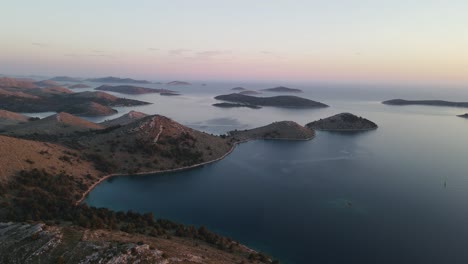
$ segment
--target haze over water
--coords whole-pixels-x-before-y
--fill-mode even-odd
[[[185,93],[181,97],[135,96],[156,103],[136,109],[151,114],[163,114],[191,127],[214,133],[223,133],[230,130],[250,128],[281,120],[292,120],[302,124],[342,112],[350,112],[367,118],[379,124],[378,130],[360,133],[340,133],[318,132],[315,139],[305,142],[257,141],[242,144],[224,160],[201,168],[177,173],[158,175],[117,177],[104,182],[91,192],[85,201],[88,205],[126,211],[153,212],[156,217],[168,218],[185,224],[202,225],[254,248],[271,254],[285,263],[465,263],[468,259],[465,247],[468,242],[468,216],[467,143],[468,120],[454,116],[468,109],[424,106],[407,106],[403,107],[382,105],[380,101],[401,96],[408,98],[460,98],[465,92],[456,89],[437,96],[429,90],[415,88],[408,92],[380,89],[378,93],[363,93],[364,89],[357,87],[319,89],[293,86],[307,90],[302,96],[329,104],[331,108],[312,110],[298,110],[265,107],[259,110],[245,109],[220,109],[211,106],[215,95],[229,93],[234,84],[210,84],[172,88]],[[255,86],[251,84],[245,88],[265,88],[273,86]]]

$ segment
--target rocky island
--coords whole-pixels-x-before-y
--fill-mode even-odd
[[[243,87],[235,87],[230,90],[237,91],[244,91],[249,90]]]
[[[468,118],[468,113],[460,115],[458,115],[458,117],[467,118]]]
[[[228,135],[240,141],[247,141],[255,139],[265,139],[288,140],[309,140],[313,138],[315,134],[314,134],[313,130],[308,129],[292,121],[283,121],[279,122],[275,122],[271,124],[265,126],[252,129],[238,131],[238,130],[228,132]]]
[[[261,94],[260,92],[252,90],[247,90],[239,92],[239,94],[248,95],[256,95]]]
[[[111,83],[130,84],[150,84],[151,82],[144,80],[137,80],[129,78],[121,78],[109,76],[110,77],[97,78],[87,79],[86,81],[98,83]]]
[[[437,106],[458,107],[468,107],[468,102],[455,102],[439,100],[413,100],[395,99],[391,99],[393,100],[384,101],[381,103],[388,105],[401,105],[399,106],[408,105],[418,105]]]
[[[138,94],[159,93],[174,93],[176,92],[170,90],[164,89],[157,89],[127,85],[112,86],[108,85],[102,85],[102,86],[95,88],[95,90],[106,91],[116,92],[119,93],[136,95]]]
[[[250,105],[265,106],[269,106],[291,108],[319,108],[328,107],[328,105],[308,99],[295,96],[284,96],[262,97],[257,97],[235,93],[233,94],[216,96],[215,99],[230,102],[246,104]]]
[[[341,113],[336,115],[323,119],[318,120],[307,124],[306,127],[311,129],[327,131],[357,131],[370,130],[377,129],[378,126],[373,122],[367,119],[354,115],[350,113]]]
[[[299,89],[291,88],[280,86],[278,87],[272,88],[262,89],[262,91],[272,92],[287,93],[302,93],[303,91]]]
[[[81,82],[81,79],[72,77],[64,76],[59,76],[55,77],[48,80],[54,81],[65,82]]]

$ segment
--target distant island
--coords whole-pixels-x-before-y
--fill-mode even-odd
[[[388,105],[402,105],[400,106],[407,105],[418,105],[437,106],[458,107],[468,107],[468,102],[455,102],[439,100],[413,100],[395,99],[391,99],[393,100],[384,101],[381,103]]]
[[[90,88],[92,87],[85,84],[76,84],[75,85],[71,85],[68,87],[72,89],[79,88]]]
[[[161,92],[160,95],[163,96],[178,96],[181,94],[176,92],[171,91],[167,91],[165,92]]]
[[[228,135],[240,141],[246,141],[254,139],[269,139],[292,140],[309,140],[313,138],[315,134],[312,130],[306,128],[292,121],[283,121],[279,122],[275,122],[271,124],[265,126],[252,129],[244,130],[237,130],[228,132]]]
[[[259,109],[262,107],[255,105],[246,104],[234,103],[228,103],[224,102],[222,103],[217,103],[213,104],[213,106],[223,108],[230,108],[241,107],[245,107],[253,109]]]
[[[65,76],[59,76],[55,77],[48,80],[54,81],[65,82],[81,82],[82,80],[78,78],[71,77]]]
[[[236,91],[245,91],[248,89],[241,87],[234,87],[236,88],[232,88],[231,90]]]
[[[328,105],[308,99],[295,96],[285,96],[263,97],[258,97],[234,93],[232,94],[216,96],[215,99],[230,102],[246,104],[250,105],[263,106],[270,106],[290,108],[317,108],[328,107]]]
[[[165,89],[157,89],[127,85],[114,86],[106,85],[102,85],[102,86],[95,88],[95,90],[108,91],[126,94],[131,94],[135,95],[137,94],[158,93],[174,93],[173,91]]]
[[[341,113],[336,115],[323,119],[318,120],[307,124],[306,127],[312,129],[328,131],[354,131],[369,130],[376,129],[378,126],[373,122],[367,119],[354,115],[350,113]]]
[[[468,113],[460,115],[458,115],[458,117],[467,118],[468,118]]]
[[[295,93],[302,93],[303,91],[299,89],[291,88],[280,86],[279,87],[263,89],[260,91],[277,92]]]
[[[173,82],[168,82],[167,85],[176,86],[184,86],[191,85],[191,83],[182,81],[171,81]]]
[[[85,81],[100,83],[111,83],[130,84],[150,84],[151,82],[144,80],[137,80],[129,78],[121,78],[109,76],[110,77],[96,78],[88,79]]]

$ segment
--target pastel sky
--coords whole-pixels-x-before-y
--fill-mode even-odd
[[[452,83],[459,84],[468,83],[468,1],[464,0],[319,0],[163,0],[84,0],[76,1],[54,0],[3,0],[1,5],[0,26],[0,74],[20,74],[63,75],[89,77],[114,75],[155,80],[161,79],[206,80],[261,80],[334,81]]]

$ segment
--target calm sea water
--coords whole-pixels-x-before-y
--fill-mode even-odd
[[[273,108],[253,109],[223,109],[212,107],[214,95],[226,93],[238,84],[211,84],[172,88],[185,94],[179,97],[164,97],[157,95],[130,96],[137,99],[152,101],[153,105],[134,108],[149,114],[162,114],[191,127],[214,133],[223,133],[232,129],[249,128],[283,120],[292,120],[302,124],[342,112],[351,112],[373,120],[380,126],[378,130],[360,133],[338,133],[318,132],[316,138],[309,142],[255,141],[241,145],[225,160],[193,170],[170,174],[120,177],[107,180],[92,191],[85,201],[88,205],[126,211],[153,212],[155,216],[197,226],[204,225],[210,229],[279,258],[284,263],[468,263],[468,257],[468,120],[454,116],[468,111],[468,109],[416,106],[399,107],[382,105],[379,101],[400,97],[412,99],[438,98],[451,100],[468,101],[468,95],[465,90],[389,89],[347,87],[297,87],[308,90],[302,96],[329,104],[330,108],[314,110],[298,110]],[[246,88],[266,88],[272,85],[245,85]],[[123,107],[120,114],[131,110]]]

